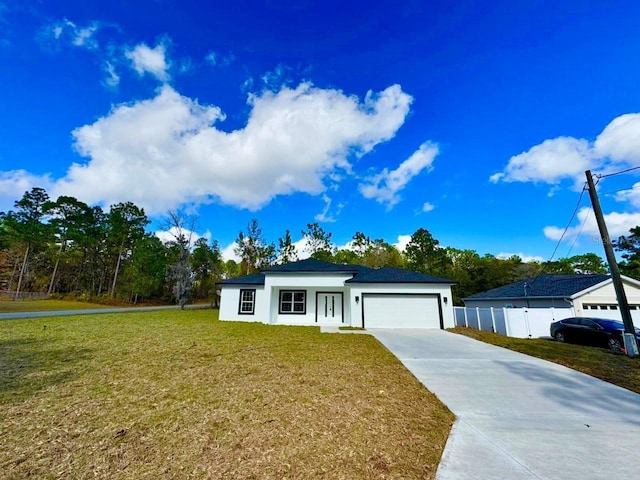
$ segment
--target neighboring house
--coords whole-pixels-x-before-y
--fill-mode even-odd
[[[427,275],[389,267],[374,269],[357,265],[340,265],[311,259],[273,267],[256,274],[217,282],[220,293],[220,320],[255,321],[269,324],[343,326],[370,328],[446,328],[454,326],[451,286],[456,282]]]
[[[524,280],[463,298],[466,307],[519,308],[523,307],[531,309],[550,308],[557,310],[567,309],[565,316],[576,316],[621,319],[614,287],[610,275],[596,274],[579,274],[571,275],[545,274],[537,277]],[[633,318],[640,318],[640,282],[631,278],[623,276],[623,284]]]

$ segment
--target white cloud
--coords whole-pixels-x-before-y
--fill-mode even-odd
[[[640,113],[632,113],[619,116],[609,123],[596,139],[594,145],[596,155],[603,158],[609,158],[614,161],[626,163],[631,166],[635,166],[640,165]]]
[[[544,262],[544,258],[540,256],[535,256],[527,255],[521,252],[519,253],[510,253],[502,252],[498,254],[497,253],[496,258],[503,260],[505,260],[515,256],[519,257],[523,263],[538,262]]]
[[[14,170],[10,171],[0,171],[0,211],[13,210],[15,201],[22,198],[25,192],[29,191],[34,187],[41,187],[48,191],[53,183],[50,177],[47,175],[40,176],[32,174],[24,170]]]
[[[615,199],[622,202],[627,202],[636,208],[640,208],[640,182],[637,182],[629,189],[621,191],[616,193]]]
[[[490,176],[490,181],[495,183],[499,181],[512,182],[541,182],[556,186],[566,179],[571,179],[576,187],[581,187],[585,181],[585,170],[591,170],[595,173],[606,173],[640,165],[640,113],[629,113],[617,117],[606,126],[593,142],[572,137],[561,137],[550,139],[532,147],[527,151],[512,157],[503,171]]]
[[[422,212],[427,213],[434,210],[435,208],[435,206],[429,202],[425,202],[423,205],[422,210]]]
[[[518,155],[511,157],[504,171],[491,176],[490,180],[495,183],[501,180],[507,182],[542,182],[555,185],[564,179],[573,179],[579,186],[584,183],[584,171],[592,167],[593,158],[590,146],[587,140],[568,137],[561,137],[547,140]]]
[[[106,61],[103,68],[107,76],[104,80],[104,84],[109,87],[114,87],[119,86],[120,78],[115,69],[114,65],[110,62]]]
[[[590,238],[596,243],[600,243],[600,236],[596,220],[589,207],[583,207],[577,214],[578,225],[567,229],[563,239],[573,239],[579,235],[585,236]],[[630,229],[640,224],[640,213],[630,213],[612,212],[604,216],[608,232],[611,238],[615,238],[628,234]],[[562,236],[564,229],[556,226],[546,226],[543,231],[546,237],[552,240],[559,240]]]
[[[95,50],[100,47],[96,38],[96,34],[102,26],[99,22],[91,22],[87,25],[82,27],[67,19],[55,22],[45,26],[41,31],[38,37],[40,40],[45,42],[55,49],[56,47],[54,42],[61,42],[78,47],[90,50]]]
[[[336,222],[336,216],[340,215],[341,212],[345,205],[344,203],[340,203],[335,207],[333,215],[328,213],[332,204],[332,199],[327,195],[323,193],[322,198],[325,203],[325,205],[321,213],[315,215],[314,219],[318,222],[322,222],[331,223]],[[329,174],[327,177],[334,182],[339,182],[336,175]]]
[[[223,203],[253,210],[259,209],[275,196],[301,192],[317,195],[325,191],[324,181],[338,170],[350,171],[349,155],[362,156],[381,142],[393,137],[408,113],[411,97],[394,85],[377,94],[369,93],[363,102],[340,91],[315,88],[310,84],[304,83],[294,89],[283,87],[280,91],[249,96],[251,112],[245,128],[228,133],[218,129],[213,123],[225,118],[218,107],[200,105],[197,101],[180,95],[168,85],[163,86],[155,98],[115,107],[105,116],[93,123],[74,130],[75,148],[83,156],[88,158],[87,164],[72,164],[64,178],[57,182],[53,193],[73,195],[89,203],[109,204],[129,200],[144,208],[148,214],[161,213],[189,202],[206,203],[216,199]]]
[[[175,226],[168,229],[170,230],[160,230],[155,232],[155,236],[159,238],[163,243],[167,243],[176,241],[180,234],[184,235],[188,239],[190,240],[190,246],[193,247],[196,241],[201,238],[205,238],[207,241],[211,241],[211,233],[207,232],[202,235],[194,231],[185,228],[179,229]]]
[[[359,190],[365,198],[374,199],[379,203],[387,204],[388,209],[390,209],[401,200],[398,193],[407,185],[410,180],[424,170],[428,171],[432,169],[432,164],[439,151],[438,146],[430,142],[425,142],[407,159],[400,164],[397,169],[390,171],[386,168],[381,172],[365,179],[365,183],[359,184]]]
[[[406,248],[406,247],[411,240],[412,235],[399,235],[397,238],[397,242],[393,244],[400,252],[404,252]]]
[[[140,76],[146,73],[153,75],[159,80],[164,82],[169,79],[168,71],[169,67],[166,57],[166,49],[164,44],[160,43],[153,48],[149,48],[144,42],[125,52],[125,56],[131,61],[133,67]]]
[[[234,241],[229,245],[221,249],[221,256],[224,261],[232,260],[238,263],[242,260],[237,256],[234,251],[237,245],[238,244]]]

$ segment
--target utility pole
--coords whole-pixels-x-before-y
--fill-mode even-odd
[[[626,334],[631,334],[631,339],[635,345],[635,351],[630,351],[633,349],[627,348],[627,352],[629,356],[637,356],[638,346],[635,335],[635,330],[622,280],[604,218],[590,169],[585,172],[587,181],[588,189],[594,213],[610,270],[613,284],[615,291]],[[628,341],[625,340],[625,346]]]

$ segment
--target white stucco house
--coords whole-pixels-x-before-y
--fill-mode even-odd
[[[445,328],[454,326],[451,286],[456,282],[419,273],[389,267],[374,269],[357,265],[342,265],[311,259],[307,259],[266,269],[260,273],[218,282],[217,286],[220,291],[220,320],[262,322],[268,324],[292,325],[341,326],[369,328]]]

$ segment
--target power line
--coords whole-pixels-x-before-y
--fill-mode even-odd
[[[580,207],[582,200],[584,194],[587,189],[587,185],[586,181],[581,192],[577,202],[570,219],[565,228],[555,247],[551,256],[547,261],[548,262],[552,261],[561,243],[574,220],[577,213]],[[541,264],[539,273],[534,277],[529,286],[533,286],[536,281],[544,272],[544,268]]]
[[[624,170],[604,175],[602,174],[596,174],[595,177],[599,180],[603,178],[605,178],[613,176],[630,172],[636,170],[640,169],[640,166],[635,166],[637,167],[632,167]]]
[[[578,232],[574,238],[574,240],[565,257],[569,257],[570,254],[578,239],[582,233],[583,230],[587,220],[592,212],[592,208],[589,208],[582,223]]]
[[[551,261],[554,257],[563,239],[570,227],[578,211],[584,194],[587,188],[586,183],[585,183],[579,197],[578,201],[569,221],[566,226],[554,249],[552,254],[548,261]]]

